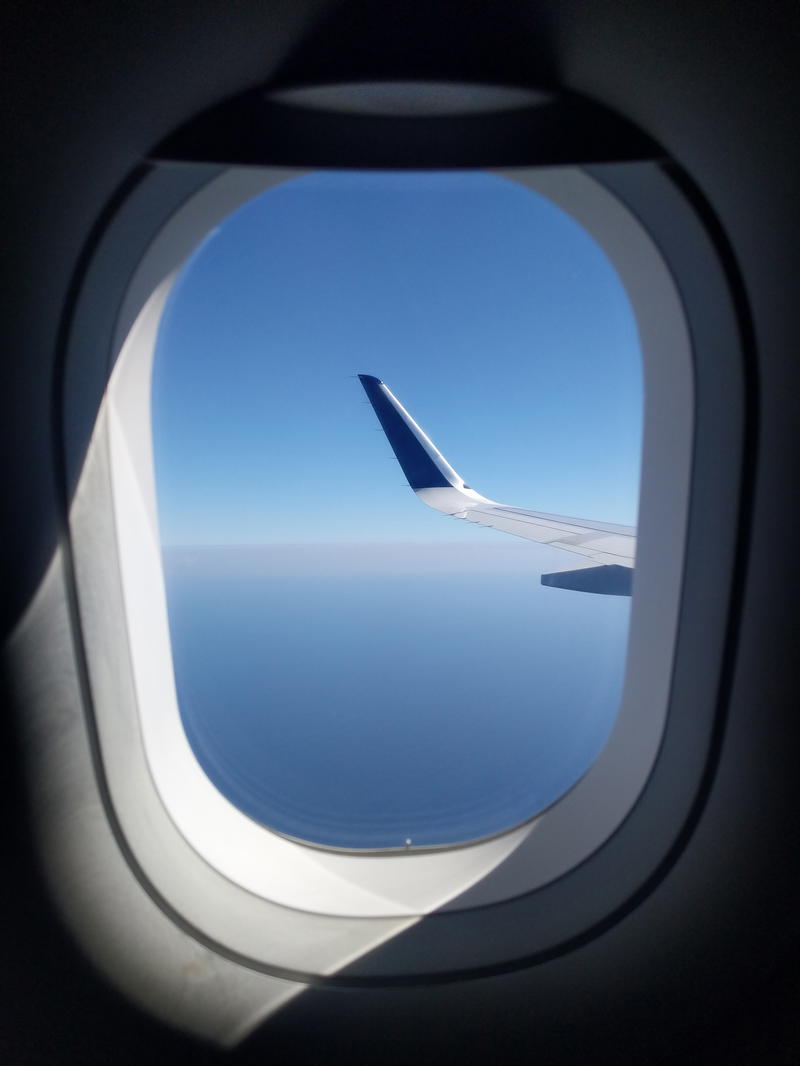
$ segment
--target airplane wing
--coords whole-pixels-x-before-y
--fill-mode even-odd
[[[577,569],[542,575],[542,583],[550,586],[619,595],[630,595],[635,557],[636,527],[601,523],[528,510],[499,503],[481,495],[464,482],[384,383],[374,376],[358,374],[360,381],[413,491],[427,505],[443,513],[580,555],[585,560]]]

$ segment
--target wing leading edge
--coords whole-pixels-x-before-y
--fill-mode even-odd
[[[542,575],[542,583],[549,586],[616,595],[630,595],[636,544],[636,528],[532,511],[502,504],[482,496],[464,482],[384,383],[374,376],[358,374],[362,385],[411,488],[425,504],[445,514],[578,554],[586,560],[578,569]]]

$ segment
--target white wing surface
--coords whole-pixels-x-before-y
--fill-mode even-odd
[[[427,505],[443,513],[540,543],[564,549],[583,557],[584,561],[577,570],[542,575],[542,584],[582,591],[630,596],[636,545],[636,527],[604,523],[528,510],[499,503],[481,495],[465,483],[384,383],[374,376],[359,374],[359,378],[396,456],[414,492]]]

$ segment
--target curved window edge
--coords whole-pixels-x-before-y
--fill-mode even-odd
[[[140,742],[146,751],[147,774],[132,756],[131,737],[121,746],[101,700],[97,710],[104,756],[125,830],[146,854],[155,844],[133,825],[144,779],[153,783],[170,817],[192,848],[223,875],[251,893],[288,907],[349,917],[409,917],[447,906],[456,908],[494,902],[528,892],[566,873],[602,844],[628,812],[645,783],[657,751],[666,711],[677,608],[691,451],[691,360],[687,334],[677,294],[657,249],[627,210],[594,180],[575,170],[501,171],[561,206],[596,238],[613,263],[631,297],[645,355],[645,396],[660,395],[658,408],[672,417],[655,420],[645,413],[640,512],[640,561],[637,570],[625,688],[617,726],[597,762],[568,794],[531,822],[500,836],[451,849],[375,856],[325,850],[292,841],[253,822],[220,795],[199,769],[183,732],[175,699],[156,520],[149,415],[150,364],[160,314],[175,268],[220,219],[251,196],[293,176],[297,172],[232,170],[215,179],[177,211],[155,239],[133,275],[120,315],[117,344],[143,295],[154,291],[125,340],[110,384],[107,416],[100,420],[87,468],[100,448],[107,447],[114,512],[111,522],[120,568],[126,635],[132,658]],[[98,501],[89,502],[85,525],[95,524]],[[80,530],[82,511],[73,509],[73,532]],[[648,497],[647,484],[659,487]]]

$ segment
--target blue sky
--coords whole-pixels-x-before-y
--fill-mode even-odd
[[[159,336],[153,381],[153,425],[162,540],[166,545],[473,543],[514,539],[447,520],[416,502],[407,486],[354,375],[361,371],[382,377],[468,483],[487,496],[508,504],[601,520],[635,524],[642,407],[640,357],[633,314],[620,282],[599,246],[562,210],[515,182],[485,173],[317,173],[286,182],[240,208],[207,239],[184,268],[171,294]]]

